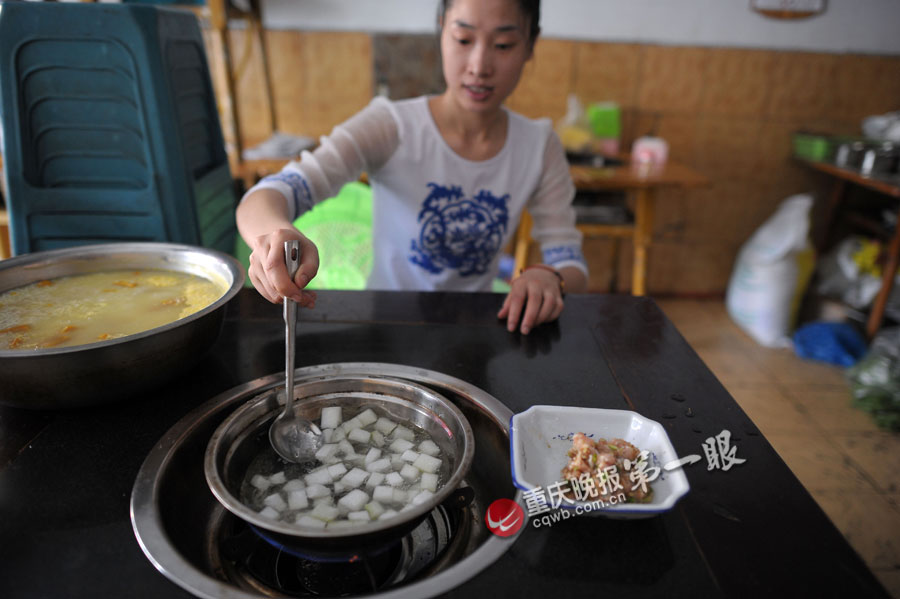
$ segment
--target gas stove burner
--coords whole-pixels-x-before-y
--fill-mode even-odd
[[[206,447],[217,426],[243,402],[283,383],[283,372],[263,377],[214,397],[175,424],[148,455],[137,477],[131,497],[131,517],[136,538],[146,556],[161,573],[192,594],[203,599],[257,599],[264,597],[365,596],[369,599],[415,599],[439,595],[463,584],[501,557],[511,547],[511,539],[493,536],[484,524],[483,517],[489,503],[501,497],[522,500],[522,493],[513,486],[510,473],[508,425],[513,412],[492,396],[466,382],[434,371],[383,363],[342,363],[299,368],[294,376],[297,382],[323,376],[358,375],[399,377],[432,387],[459,406],[475,434],[475,458],[462,486],[397,543],[366,555],[344,555],[313,553],[302,547],[273,546],[250,529],[250,524],[227,511],[215,498],[205,482],[203,461]]]
[[[210,541],[206,549],[210,567],[230,582],[244,589],[269,596],[307,597],[330,596],[349,596],[372,593],[413,580],[460,544],[452,541],[467,538],[468,532],[459,528],[470,525],[472,519],[464,511],[438,506],[422,523],[407,535],[389,546],[367,554],[328,554],[314,551],[298,546],[285,546],[267,537],[257,529],[222,509],[211,522]]]
[[[256,535],[275,549],[284,553],[303,560],[322,563],[353,563],[364,557],[371,558],[393,549],[399,544],[400,540],[393,540],[388,545],[370,549],[364,553],[340,551],[334,552],[327,552],[317,549],[311,549],[296,545],[281,543],[266,532],[248,523],[248,528]]]

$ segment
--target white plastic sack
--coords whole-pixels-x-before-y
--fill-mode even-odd
[[[769,347],[789,347],[791,333],[802,296],[814,268],[814,253],[808,238],[809,228],[809,213],[814,200],[810,195],[800,194],[785,199],[777,210],[751,237],[741,248],[726,293],[726,309],[733,320],[760,344]]]

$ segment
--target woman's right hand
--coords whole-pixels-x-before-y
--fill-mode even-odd
[[[248,274],[253,285],[261,295],[273,303],[281,303],[283,297],[291,298],[301,306],[311,308],[315,306],[316,292],[303,289],[316,274],[319,266],[318,251],[314,243],[293,227],[278,229],[271,233],[256,237],[252,242]],[[295,239],[300,241],[301,249],[301,264],[293,280],[289,277],[285,263],[284,252],[284,242]]]

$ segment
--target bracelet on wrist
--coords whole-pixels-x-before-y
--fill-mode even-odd
[[[535,264],[524,267],[520,270],[519,275],[530,269],[536,269],[545,270],[552,273],[557,277],[561,294],[565,294],[565,281],[563,277],[559,271],[552,267],[548,265],[544,264]]]

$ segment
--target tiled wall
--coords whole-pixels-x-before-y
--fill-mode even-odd
[[[527,116],[563,117],[569,92],[575,92],[583,102],[615,100],[623,107],[623,147],[652,129],[669,142],[671,157],[705,174],[712,183],[705,189],[661,193],[657,207],[647,289],[654,294],[719,294],[725,290],[738,248],[786,196],[797,192],[825,191],[825,181],[791,160],[790,132],[804,129],[857,135],[862,117],[900,109],[900,57],[604,43],[543,39],[508,105]],[[320,136],[367,103],[379,83],[385,85],[393,98],[440,90],[439,59],[432,36],[374,36],[358,33],[319,33],[278,31],[268,33],[279,126],[286,132]],[[269,133],[260,113],[264,103],[252,53],[239,86],[244,130],[251,142],[266,138]],[[608,241],[588,240],[584,246],[592,268],[591,287],[598,290],[606,286],[608,270]],[[630,250],[620,252],[619,287],[630,288]],[[240,32],[235,32],[237,47],[241,49]]]

